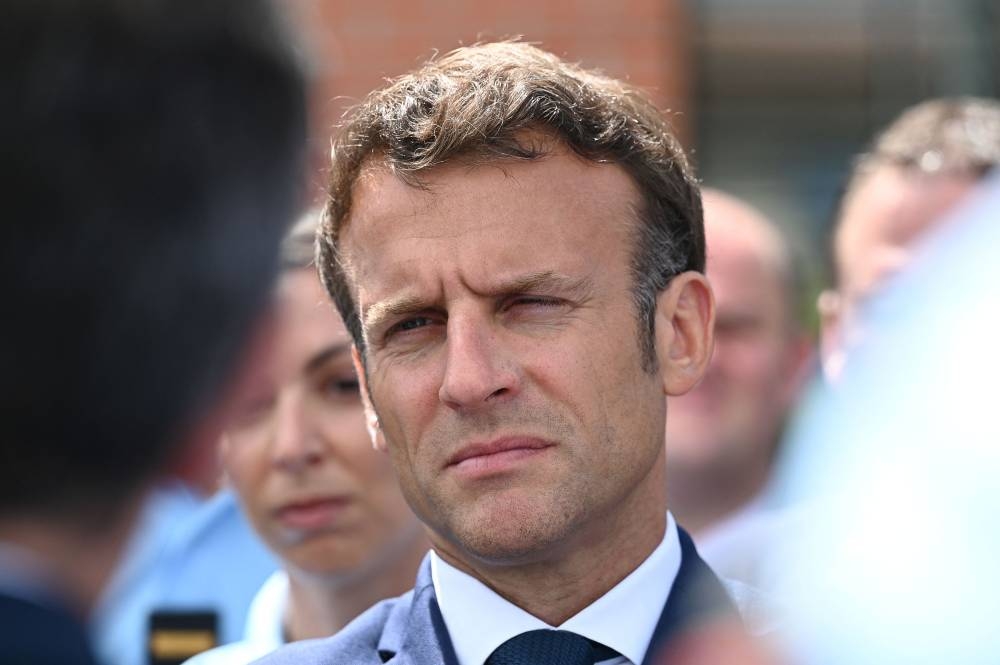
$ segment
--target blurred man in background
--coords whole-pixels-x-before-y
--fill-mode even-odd
[[[871,149],[859,157],[849,178],[833,224],[829,247],[834,286],[820,295],[819,308],[822,324],[821,350],[825,375],[834,382],[841,373],[849,349],[863,337],[859,313],[868,299],[909,262],[911,250],[917,241],[972,191],[985,174],[1000,162],[1000,102],[987,99],[957,98],[926,101],[907,110],[876,139]]]
[[[162,474],[186,475],[214,462],[216,439],[231,406],[255,380],[251,373],[233,371],[241,362],[249,368],[264,351],[266,339],[265,297],[274,274],[277,243],[300,202],[306,121],[304,86],[299,66],[269,4],[244,0],[180,6],[166,2],[73,2],[26,0],[6,4],[0,28],[0,74],[6,97],[0,115],[5,222],[0,271],[4,316],[0,360],[3,375],[0,462],[0,656],[11,663],[93,663],[80,618],[90,609],[119,555],[149,489]]]
[[[788,240],[773,223],[748,204],[718,190],[703,189],[707,252],[707,272],[716,300],[715,349],[705,377],[691,393],[668,400],[667,441],[669,503],[681,522],[689,527],[702,555],[721,575],[747,582],[755,582],[754,555],[758,548],[748,548],[749,541],[768,538],[762,523],[769,518],[763,497],[786,420],[799,395],[811,366],[813,342],[797,316],[803,285]]]

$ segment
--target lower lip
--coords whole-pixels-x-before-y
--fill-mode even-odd
[[[285,526],[289,528],[306,531],[326,528],[332,525],[347,507],[349,502],[345,500],[334,499],[315,502],[288,507],[279,511],[277,516],[280,522]]]
[[[545,452],[549,447],[541,448],[517,448],[490,454],[471,457],[463,460],[452,466],[454,470],[464,476],[473,478],[494,475],[509,471],[521,465],[526,461]]]

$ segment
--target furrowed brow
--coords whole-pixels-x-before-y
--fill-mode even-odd
[[[500,293],[529,293],[534,291],[553,292],[574,296],[582,296],[591,290],[591,281],[588,277],[574,278],[550,271],[544,271],[516,277],[508,282],[500,283],[496,290]]]
[[[506,281],[501,281],[488,289],[490,295],[506,295],[536,291],[550,292],[574,297],[582,297],[591,291],[592,284],[589,277],[573,278],[550,271],[543,271],[519,276]],[[411,295],[404,295],[372,304],[361,313],[364,331],[377,330],[387,322],[431,309],[434,306],[425,299]]]

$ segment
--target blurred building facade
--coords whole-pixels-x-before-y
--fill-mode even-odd
[[[997,97],[1000,93],[1000,4],[994,0],[693,0],[689,3],[695,35],[692,40],[694,142],[699,172],[705,180],[749,200],[776,219],[795,229],[815,255],[825,240],[825,229],[852,156],[863,149],[872,136],[905,108],[930,97],[966,95]]]
[[[312,140],[317,167],[324,167],[330,132],[345,109],[360,101],[370,91],[380,86],[384,79],[408,72],[433,55],[475,42],[516,37],[538,44],[557,55],[624,79],[647,91],[660,107],[676,112],[672,123],[688,145],[691,132],[689,106],[691,94],[691,21],[687,4],[673,0],[508,0],[504,2],[468,2],[461,0],[375,0],[340,2],[325,0],[285,0],[305,30],[314,66],[316,123]]]

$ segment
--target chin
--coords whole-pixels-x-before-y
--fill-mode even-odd
[[[549,506],[548,510],[540,510],[538,502],[496,500],[490,510],[469,511],[453,531],[461,547],[476,559],[497,564],[512,564],[528,562],[535,559],[565,539],[570,532],[571,513],[556,506]]]
[[[513,565],[529,563],[539,559],[552,543],[549,539],[526,537],[520,534],[513,537],[504,537],[503,534],[488,533],[470,535],[461,542],[463,549],[473,558],[494,565]]]
[[[281,558],[300,570],[311,575],[324,576],[337,576],[349,574],[364,565],[367,559],[361,548],[344,547],[345,543],[307,543],[300,544],[292,551],[281,553]]]

